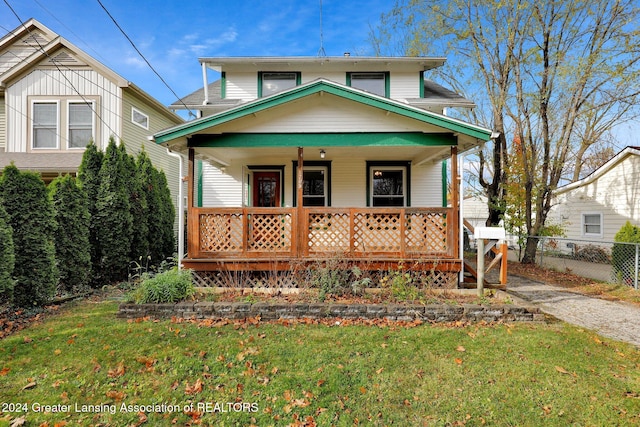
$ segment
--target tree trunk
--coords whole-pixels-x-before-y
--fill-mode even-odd
[[[524,264],[535,264],[536,260],[537,246],[539,239],[539,237],[535,236],[528,236],[526,243],[523,257],[521,263]]]

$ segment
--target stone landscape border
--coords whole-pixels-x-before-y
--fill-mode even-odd
[[[406,304],[364,304],[318,303],[236,302],[182,302],[174,304],[144,304],[124,303],[119,306],[118,318],[132,319],[146,317],[157,319],[181,318],[186,319],[243,319],[259,317],[263,320],[294,319],[302,318],[313,319],[339,318],[356,319],[383,319],[395,321],[412,321],[418,319],[428,322],[483,321],[491,322],[504,321],[543,321],[546,317],[537,307],[512,304],[486,305],[470,304],[434,304],[428,305]]]

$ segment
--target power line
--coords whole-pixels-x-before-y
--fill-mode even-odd
[[[193,112],[187,106],[176,93],[156,70],[138,48],[128,35],[111,14],[104,5],[101,0],[97,0],[98,3],[113,22],[126,39],[127,39],[134,49],[161,81],[171,92],[176,98],[185,108],[189,113],[191,115],[195,116]]]

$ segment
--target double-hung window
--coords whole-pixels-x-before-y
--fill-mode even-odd
[[[95,120],[95,101],[61,99],[56,101],[42,100],[36,100],[31,103],[31,148],[35,150],[59,150],[84,149],[89,142],[96,139],[95,131],[96,127]]]
[[[603,233],[602,232],[602,214],[597,212],[588,212],[582,214],[582,232],[583,236],[602,237]]]
[[[367,162],[367,169],[368,173],[367,184],[369,198],[368,205],[374,207],[402,207],[410,205],[409,195],[410,193],[410,170],[408,162]]]
[[[34,102],[32,106],[33,127],[32,138],[32,145],[34,149],[57,149],[59,142],[59,127],[58,101],[47,102]]]
[[[385,97],[389,97],[389,73],[385,72],[351,72],[347,74],[347,85],[359,89],[378,95]]]
[[[91,102],[69,102],[68,107],[68,148],[85,148],[93,138],[93,131],[94,127],[93,118],[93,106]]]
[[[258,85],[259,92],[258,97],[264,97],[295,87],[301,83],[301,73],[297,72],[259,72],[259,87]]]

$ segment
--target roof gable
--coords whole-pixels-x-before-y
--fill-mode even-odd
[[[154,135],[156,142],[160,144],[207,130],[213,127],[254,114],[310,96],[327,93],[338,97],[393,113],[439,127],[448,131],[461,134],[483,141],[490,139],[491,131],[487,129],[414,107],[401,102],[379,96],[323,79],[319,79],[293,88],[268,97],[257,99],[232,109],[165,130]]]
[[[582,179],[558,188],[556,190],[556,194],[561,194],[592,183],[597,180],[617,166],[621,162],[629,156],[640,156],[640,147],[636,147],[628,146],[613,157],[604,164],[589,175]]]

